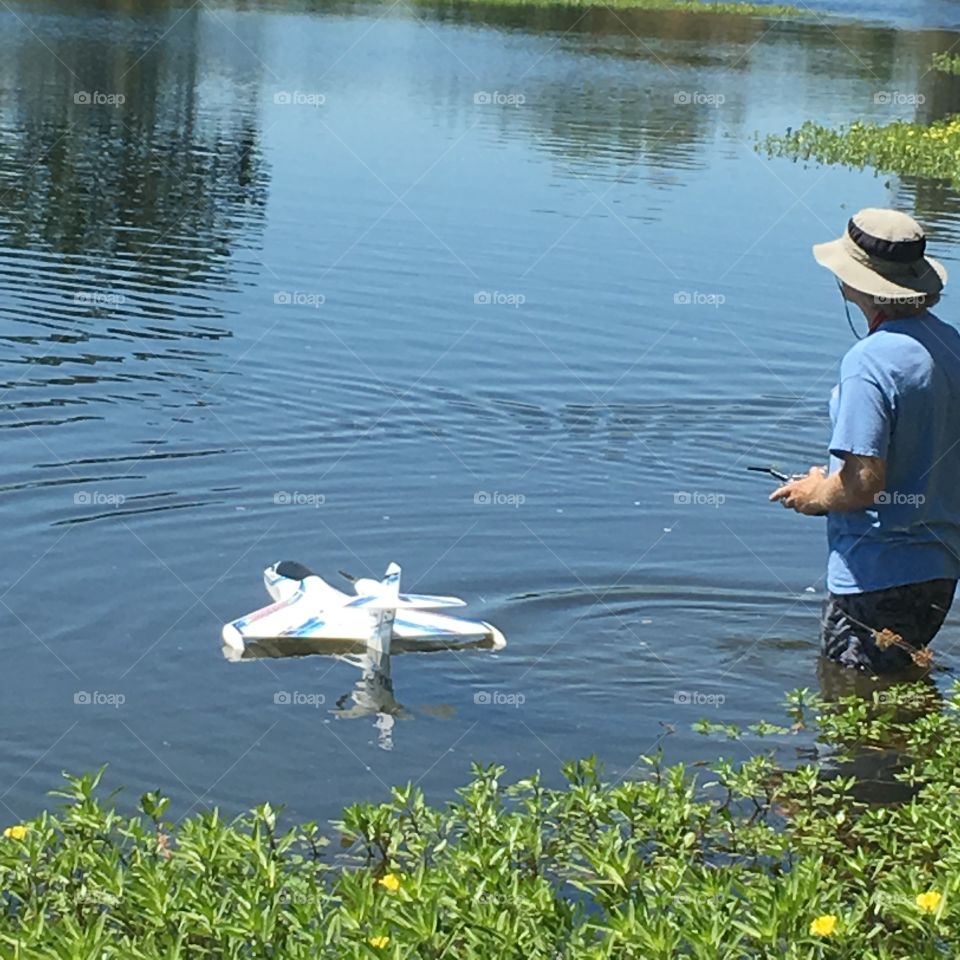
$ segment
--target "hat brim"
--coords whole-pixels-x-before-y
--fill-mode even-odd
[[[814,245],[812,251],[817,263],[829,270],[839,279],[860,292],[872,296],[893,299],[905,299],[923,295],[939,294],[947,282],[948,272],[940,262],[927,256],[924,261],[927,268],[912,275],[905,273],[898,275],[899,282],[895,282],[852,257],[846,248],[844,237],[836,240]]]

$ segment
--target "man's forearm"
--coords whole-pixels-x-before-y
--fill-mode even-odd
[[[819,513],[857,511],[874,505],[877,491],[872,483],[868,486],[844,476],[844,471],[837,471],[824,479],[812,498]]]

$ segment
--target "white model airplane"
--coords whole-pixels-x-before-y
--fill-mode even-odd
[[[222,630],[223,654],[230,661],[271,655],[271,648],[277,649],[276,655],[335,651],[322,647],[344,645],[348,651],[357,646],[389,657],[393,640],[401,641],[405,649],[427,649],[481,642],[497,650],[507,645],[504,635],[489,622],[468,620],[427,610],[465,606],[464,600],[454,597],[399,593],[401,567],[391,562],[382,581],[345,576],[354,586],[355,596],[336,589],[302,564],[285,560],[264,570],[265,587],[275,602],[225,625]]]

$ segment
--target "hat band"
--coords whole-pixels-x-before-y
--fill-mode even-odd
[[[922,259],[906,263],[900,263],[872,256],[855,244],[849,236],[843,236],[841,240],[845,252],[850,261],[868,270],[882,280],[910,290],[932,292],[935,287],[937,293],[944,286],[939,275],[928,260]],[[845,276],[839,277],[853,286],[857,286],[857,279]],[[865,287],[858,287],[866,293],[875,292]]]
[[[901,264],[912,263],[920,260],[924,257],[926,246],[926,237],[921,237],[916,240],[893,241],[876,237],[869,234],[857,225],[852,217],[848,224],[847,232],[850,238],[857,247],[869,256],[882,260]]]

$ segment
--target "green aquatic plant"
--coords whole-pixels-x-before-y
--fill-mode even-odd
[[[947,73],[956,74],[960,74],[960,55],[945,52],[932,54],[931,63],[931,67],[936,70]]]
[[[6,828],[0,840],[0,957],[30,960],[93,958],[98,960],[423,958],[427,960],[670,960],[681,957],[709,960],[927,959],[955,957],[960,940],[960,717],[960,688],[944,701],[932,687],[916,685],[829,705],[803,690],[788,698],[789,727],[762,722],[745,731],[728,724],[698,726],[753,745],[754,755],[737,763],[721,759],[703,767],[665,766],[660,755],[641,757],[629,778],[606,780],[592,759],[565,764],[563,787],[548,787],[538,775],[507,786],[501,766],[475,767],[473,779],[447,807],[432,806],[413,785],[395,789],[388,803],[351,805],[330,833],[315,823],[283,827],[277,811],[266,804],[230,821],[213,810],[170,823],[168,801],[157,793],[142,796],[137,814],[121,813],[113,797],[100,798],[100,774],[67,778],[63,808]],[[908,799],[884,805],[860,796],[861,780],[874,777],[864,759],[894,750],[900,759],[895,775]],[[774,750],[794,744],[816,732],[830,764],[783,768]]]
[[[544,7],[589,7],[696,13],[726,14],[778,18],[809,17],[813,14],[810,9],[787,4],[740,2],[722,2],[718,0],[472,0],[475,4],[491,6]],[[436,5],[444,0],[415,0],[426,5]]]
[[[899,120],[883,125],[855,121],[846,127],[829,128],[807,120],[798,130],[788,130],[784,135],[771,135],[759,141],[757,147],[769,155],[863,168],[872,166],[877,172],[940,179],[960,185],[960,116],[954,115],[928,125]]]

